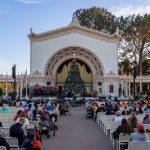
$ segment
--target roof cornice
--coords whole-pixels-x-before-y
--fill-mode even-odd
[[[121,36],[119,35],[110,35],[99,31],[95,31],[97,30],[87,28],[74,23],[73,23],[68,26],[57,29],[42,33],[38,34],[37,34],[33,32],[31,32],[28,36],[31,42],[32,41],[41,41],[53,38],[74,32],[85,35],[100,39],[105,41],[114,42],[118,42],[120,40]]]

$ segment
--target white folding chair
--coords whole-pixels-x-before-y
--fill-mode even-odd
[[[5,146],[0,146],[0,150],[7,150]]]
[[[32,124],[37,128],[39,128],[39,121],[31,121],[28,123]]]
[[[19,150],[19,146],[18,139],[17,138],[9,137],[4,137],[9,145],[11,146],[9,147],[14,149],[15,148]]]
[[[128,146],[128,150],[150,150],[150,142],[142,141],[131,141],[133,142],[129,142]]]
[[[124,133],[120,133],[118,143],[118,150],[120,150],[121,145],[123,145],[129,143],[130,137],[130,135],[129,134],[125,134],[124,136]]]

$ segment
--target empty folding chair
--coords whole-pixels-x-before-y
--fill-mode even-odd
[[[142,141],[132,141],[134,142],[129,142],[128,146],[128,150],[150,150],[150,142]]]
[[[118,150],[120,150],[122,144],[123,145],[128,144],[130,139],[130,135],[128,134],[123,135],[125,134],[123,133],[122,132],[119,136],[118,145]]]

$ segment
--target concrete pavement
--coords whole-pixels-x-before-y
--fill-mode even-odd
[[[101,132],[97,125],[93,120],[89,119],[86,120],[85,115],[86,117],[86,111],[84,107],[75,107],[71,108],[71,116],[60,116],[57,123],[58,127],[58,129],[56,132],[56,136],[51,136],[51,138],[49,139],[44,139],[43,142],[42,150],[113,150],[112,145],[108,140],[105,135]]]

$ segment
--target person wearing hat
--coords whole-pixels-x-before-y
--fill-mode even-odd
[[[149,141],[149,137],[147,133],[145,133],[144,125],[143,124],[139,124],[137,125],[138,133],[132,133],[130,140],[131,141]]]

